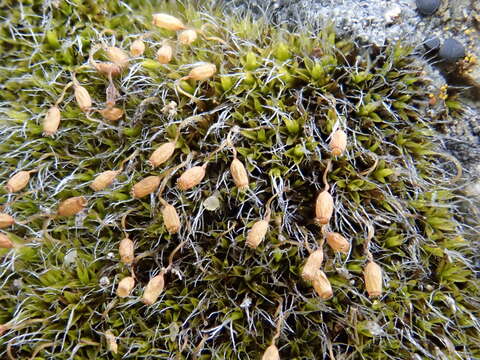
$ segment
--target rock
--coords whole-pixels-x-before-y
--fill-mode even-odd
[[[423,15],[428,16],[432,15],[437,11],[440,6],[441,2],[440,0],[416,0],[416,2],[417,10]]]
[[[439,56],[448,62],[454,62],[464,57],[465,55],[465,48],[462,43],[452,38],[448,38],[443,44],[440,48],[439,52]]]
[[[439,49],[441,44],[440,39],[437,37],[432,37],[425,40],[423,45],[428,52],[435,51]]]

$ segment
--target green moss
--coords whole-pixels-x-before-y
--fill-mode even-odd
[[[280,301],[285,318],[277,344],[283,359],[327,359],[330,343],[336,358],[391,359],[433,358],[479,358],[478,313],[479,290],[470,259],[478,249],[472,228],[466,225],[452,179],[456,176],[440,150],[435,127],[455,104],[438,104],[438,117],[428,112],[427,81],[411,49],[400,44],[383,48],[359,46],[353,39],[339,39],[329,27],[317,33],[294,34],[259,21],[228,16],[213,8],[201,13],[190,7],[131,1],[59,2],[57,7],[33,1],[8,2],[2,16],[9,20],[0,24],[2,113],[0,121],[1,178],[6,180],[19,169],[40,169],[19,197],[0,192],[1,204],[14,200],[5,210],[19,221],[30,220],[6,230],[18,247],[1,252],[0,322],[14,326],[0,337],[0,356],[66,359],[149,358],[243,359],[260,357],[275,333],[276,310]],[[118,103],[126,112],[125,119],[107,125],[96,112],[87,117],[80,111],[70,90],[61,105],[62,119],[59,132],[52,138],[42,137],[42,118],[70,80],[72,70],[91,94],[98,109],[103,107],[108,81],[87,65],[89,49],[101,40],[128,49],[133,39],[151,30],[144,58],[131,60],[129,69],[114,81],[122,96]],[[300,276],[309,248],[317,248],[322,233],[313,221],[315,195],[323,188],[322,177],[329,158],[328,137],[338,125],[346,129],[349,141],[347,155],[334,159],[328,178],[336,204],[330,227],[350,239],[353,248],[347,258],[325,248],[324,270],[333,285],[334,297],[324,302]],[[162,196],[180,212],[182,229],[178,235],[168,235],[160,213],[161,204],[156,196],[135,200],[130,197],[131,186],[148,175],[160,175],[188,159],[188,166],[201,164],[223,144],[234,126],[233,143],[251,178],[248,191],[237,191],[228,172],[233,155],[228,146],[211,156],[204,181],[191,191],[179,192],[174,185],[182,167],[169,180]],[[161,41],[175,34],[152,27],[150,13],[170,12],[196,28],[206,23],[214,23],[192,47],[177,47],[173,62],[165,67],[153,60]],[[376,230],[369,250],[384,270],[385,290],[381,299],[368,299],[363,282],[364,248],[368,221]],[[166,277],[166,288],[155,305],[147,307],[139,299],[150,277],[168,264],[170,253],[182,241],[186,241]],[[245,246],[246,231],[265,214],[265,202],[274,195],[269,233],[256,251]],[[174,157],[153,171],[146,163],[155,146],[173,139],[181,121],[192,120],[181,132]],[[54,212],[60,200],[81,195],[88,197],[88,208],[75,218],[49,219],[34,216]],[[129,161],[113,186],[95,194],[87,185],[101,171],[115,169],[136,150],[139,154]],[[118,243],[124,236],[120,219],[128,213],[126,231],[136,245],[136,255],[143,254],[131,269],[119,262]],[[207,60],[217,65],[218,74],[207,82],[176,81],[189,73],[188,65]],[[130,298],[120,299],[114,294],[119,280],[134,272],[138,282]],[[109,329],[118,337],[119,355],[108,352],[104,334]],[[212,194],[221,200],[216,211],[206,210],[202,202]],[[167,116],[161,109],[172,100],[178,104],[176,116]],[[114,29],[116,36],[99,34],[106,29]],[[178,93],[178,85],[197,100]],[[221,38],[224,42],[205,40],[205,36]]]

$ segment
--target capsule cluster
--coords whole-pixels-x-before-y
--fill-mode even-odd
[[[45,136],[52,136],[58,131],[61,121],[60,106],[66,91],[72,86],[77,106],[89,117],[95,110],[107,121],[116,121],[124,117],[124,110],[116,105],[119,95],[112,78],[120,75],[128,67],[132,57],[142,56],[147,48],[142,36],[133,41],[128,52],[120,48],[112,46],[94,47],[90,55],[90,65],[108,80],[105,104],[99,109],[94,109],[94,103],[88,91],[73,74],[71,83],[66,85],[61,96],[47,112],[43,124],[43,132]],[[132,186],[130,194],[133,199],[141,199],[154,194],[159,196],[161,204],[160,213],[166,230],[171,236],[182,231],[182,219],[175,206],[161,198],[162,182],[170,176],[168,172],[164,172],[159,175],[147,175]],[[325,272],[321,270],[324,257],[324,249],[320,246],[312,251],[304,264],[301,275],[304,280],[309,281],[320,298],[329,300],[333,295],[332,286]],[[130,297],[137,283],[133,267],[135,263],[135,242],[126,235],[118,244],[120,261],[131,269],[131,276],[126,276],[119,281],[116,291],[117,296],[121,298]],[[202,32],[188,27],[179,19],[167,14],[153,14],[153,24],[164,29],[177,32],[177,44],[188,45],[194,43]],[[266,238],[270,226],[272,197],[265,206],[264,215],[252,224],[245,237],[246,246],[256,250]],[[190,167],[178,176],[175,185],[179,191],[188,191],[200,185],[206,178],[209,162],[208,157],[202,164]],[[324,229],[328,227],[335,209],[335,203],[328,186],[318,194],[315,203],[315,216],[314,221]],[[181,129],[173,140],[167,140],[155,147],[148,159],[148,164],[156,171],[174,158]],[[150,278],[143,290],[141,301],[147,305],[155,304],[165,287],[165,275],[170,271],[170,267],[159,269],[158,274]],[[250,185],[249,172],[232,145],[233,153],[229,168],[232,181],[239,192],[248,191]],[[370,297],[380,296],[382,292],[382,278],[380,266],[371,259],[364,269],[365,286]],[[88,199],[84,196],[74,196],[59,202],[55,217],[70,217],[80,213],[88,206]],[[97,174],[89,186],[95,192],[103,191],[112,185],[123,170],[123,162],[116,170],[110,169]],[[341,233],[330,231],[322,232],[324,239],[334,252],[349,254],[351,244]],[[217,65],[210,63],[204,63],[193,68],[181,80],[207,81],[217,73]],[[333,158],[343,156],[347,147],[347,133],[340,129],[332,133],[329,145],[330,153]],[[31,175],[35,170],[27,171],[23,170],[13,175],[4,186],[9,193],[19,192],[27,186]],[[175,49],[171,41],[165,41],[156,53],[156,61],[165,65],[172,61]],[[15,220],[10,214],[0,213],[0,228],[6,228],[15,224]],[[280,359],[279,352],[274,343],[266,349],[263,359]],[[14,244],[5,234],[0,234],[0,248],[15,248]],[[111,352],[117,353],[117,345],[113,334],[109,331],[106,335]],[[109,61],[95,61],[94,56],[101,48]],[[174,111],[175,105],[171,105],[166,111]],[[282,49],[283,53],[289,49]]]

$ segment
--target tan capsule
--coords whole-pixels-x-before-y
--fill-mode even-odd
[[[369,261],[364,270],[364,276],[365,286],[369,297],[376,297],[381,296],[383,283],[382,276],[382,270],[380,266],[373,261]]]
[[[186,28],[182,21],[179,19],[173,16],[163,13],[152,14],[153,21],[152,19],[152,22],[154,25],[165,29],[174,31],[183,30]]]
[[[76,84],[74,86],[74,94],[78,105],[80,109],[84,112],[88,112],[92,107],[92,100],[86,88],[80,85]]]
[[[129,276],[124,278],[118,283],[117,292],[116,291],[117,295],[118,296],[123,298],[129,296],[131,292],[135,286],[135,280],[133,277]]]
[[[272,344],[266,349],[262,357],[262,360],[280,360],[279,350],[278,349],[275,344]]]
[[[23,189],[28,184],[30,177],[30,172],[28,171],[20,171],[14,175],[8,180],[6,185],[5,188],[9,193],[17,192]]]
[[[329,232],[326,234],[326,238],[327,242],[331,248],[335,251],[336,251],[347,254],[348,253],[350,248],[350,244],[348,240],[340,234],[335,232]]]
[[[163,45],[163,46],[159,48],[156,54],[157,61],[161,63],[162,64],[167,64],[172,60],[173,56],[173,49],[170,45],[166,44]]]
[[[128,54],[123,50],[117,47],[110,46],[105,48],[106,53],[109,60],[114,64],[120,67],[120,68],[124,68],[128,66],[129,58]]]
[[[197,33],[195,30],[191,29],[187,29],[178,33],[178,41],[183,44],[185,45],[189,45],[193,43],[197,38]]]
[[[141,198],[146,196],[156,191],[159,186],[160,182],[160,177],[158,176],[148,176],[140,181],[134,185],[132,189],[131,194],[134,198]]]
[[[72,197],[67,199],[63,201],[59,204],[57,214],[61,216],[72,216],[82,211],[85,207],[87,203],[87,201],[85,197],[81,196],[76,196],[78,197]]]
[[[266,220],[262,220],[255,222],[251,229],[249,231],[247,235],[247,239],[246,242],[248,246],[254,249],[256,249],[259,245],[264,239],[268,230],[269,224],[270,223]]]
[[[316,275],[314,279],[312,280],[312,284],[316,292],[321,298],[326,300],[332,297],[333,293],[331,285],[326,275],[322,270],[318,270]]]
[[[111,75],[112,76],[117,76],[122,72],[122,68],[118,65],[110,62],[95,62],[93,65],[97,71],[107,76]]]
[[[119,353],[118,352],[118,345],[116,341],[116,337],[115,336],[111,330],[107,330],[105,333],[106,342],[107,344],[108,350],[115,354]]]
[[[150,279],[150,280],[146,286],[142,298],[142,302],[148,305],[155,303],[164,288],[164,273],[163,270],[160,274]]]
[[[6,228],[14,224],[15,222],[14,218],[8,214],[4,213],[0,213],[0,228]]]
[[[200,81],[209,79],[210,78],[215,74],[217,69],[215,64],[208,63],[204,63],[206,64],[203,64],[193,68],[190,72],[187,77],[189,79]]]
[[[156,149],[151,155],[148,162],[153,167],[154,167],[158,166],[166,162],[173,154],[175,150],[176,143],[177,142],[173,141],[172,142],[168,142],[163,144]]]
[[[196,166],[187,170],[178,178],[177,182],[177,186],[180,190],[184,191],[192,188],[200,183],[203,179],[205,175],[206,171],[204,166]]]
[[[167,230],[170,234],[174,234],[178,232],[180,228],[180,219],[175,207],[169,204],[165,203],[161,210],[165,226]]]
[[[334,203],[332,197],[328,191],[324,190],[318,196],[316,200],[315,213],[315,221],[321,225],[324,225],[328,223],[333,213]]]
[[[130,48],[130,52],[131,56],[136,57],[143,55],[143,54],[145,50],[145,44],[143,40],[141,39],[137,39],[131,44]]]
[[[116,107],[109,107],[111,108],[106,108],[99,111],[103,118],[109,121],[116,121],[120,119],[124,114],[124,113],[123,109]]]
[[[236,158],[232,161],[230,168],[230,171],[234,181],[235,185],[240,189],[245,189],[248,187],[249,183],[248,174],[245,167],[241,161]]]
[[[43,122],[43,134],[46,136],[50,136],[54,134],[58,129],[61,120],[61,116],[59,108],[55,105],[54,104],[47,112]]]
[[[4,234],[0,234],[0,248],[13,248],[14,246],[13,242]]]
[[[346,133],[342,130],[338,130],[333,133],[329,145],[331,152],[332,156],[341,156],[346,149],[347,143],[347,137]]]
[[[114,181],[116,177],[119,173],[119,171],[108,170],[103,172],[96,176],[92,183],[88,186],[95,191],[100,191],[111,185]]]
[[[317,271],[321,269],[320,268],[322,264],[324,255],[323,253],[323,249],[317,249],[309,255],[301,273],[302,278],[307,281],[312,281],[317,275]]]
[[[125,238],[120,241],[119,248],[119,253],[121,262],[125,264],[129,264],[133,263],[134,259],[134,245],[133,241],[128,238]]]

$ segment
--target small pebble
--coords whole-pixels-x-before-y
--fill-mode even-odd
[[[439,56],[446,61],[450,62],[454,62],[464,57],[465,55],[465,49],[463,45],[458,41],[449,37],[443,44],[440,48],[439,52]]]
[[[440,47],[440,39],[436,37],[432,37],[425,40],[423,45],[427,51],[435,51],[439,49]]]
[[[416,0],[416,2],[417,10],[423,15],[428,16],[432,15],[437,11],[440,6],[441,2],[441,0]]]

